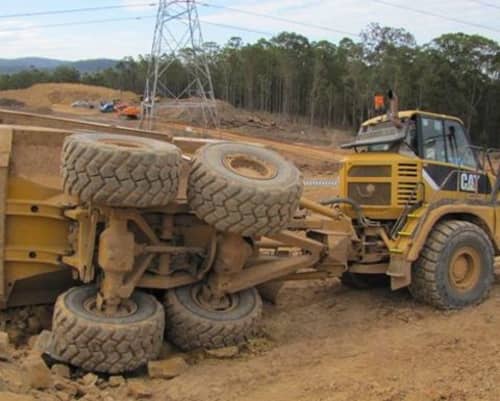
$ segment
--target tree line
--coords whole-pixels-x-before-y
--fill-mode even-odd
[[[423,45],[418,45],[413,35],[405,30],[372,24],[360,33],[359,40],[344,38],[337,44],[326,41],[311,41],[298,33],[284,32],[270,39],[260,39],[255,43],[247,44],[237,37],[232,37],[224,47],[210,41],[204,45],[212,76],[216,97],[248,110],[278,113],[292,120],[306,121],[316,126],[354,128],[372,114],[374,93],[385,93],[390,87],[399,94],[402,108],[415,108],[456,115],[462,118],[476,143],[500,146],[500,45],[495,41],[481,36],[458,33],[444,34]],[[109,69],[91,74],[81,74],[70,67],[60,67],[52,71],[30,70],[0,77],[0,90],[27,87],[38,82],[80,82],[143,93],[149,57],[140,56],[136,58],[127,57]],[[182,91],[190,79],[184,67],[187,58],[181,54],[175,56],[163,55],[164,63],[170,62],[169,88],[173,93]]]

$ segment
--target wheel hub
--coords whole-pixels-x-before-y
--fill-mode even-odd
[[[457,290],[461,292],[467,292],[474,288],[478,284],[481,269],[480,264],[481,259],[479,253],[474,249],[470,247],[462,248],[456,252],[451,261],[449,271],[450,284]]]
[[[269,180],[277,176],[278,170],[274,164],[268,162],[247,154],[229,154],[223,157],[223,164],[231,171],[236,174],[246,178],[262,180]]]
[[[83,306],[86,311],[94,315],[99,316],[126,317],[131,315],[135,313],[138,308],[136,303],[131,299],[122,300],[118,305],[115,305],[111,308],[106,308],[106,305],[100,305],[96,296],[93,296],[84,301]]]
[[[207,286],[203,285],[204,286],[193,286],[192,290],[192,297],[198,306],[204,309],[212,311],[226,312],[234,309],[237,305],[237,300],[236,295],[229,294],[219,297],[214,296],[210,290]]]

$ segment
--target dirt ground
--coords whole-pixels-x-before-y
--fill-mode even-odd
[[[415,303],[406,291],[392,293],[388,290],[357,291],[345,289],[335,282],[288,285],[280,296],[278,306],[267,305],[263,325],[264,340],[236,359],[229,361],[202,360],[185,374],[167,383],[157,383],[156,399],[160,400],[166,394],[171,400],[306,401],[445,401],[494,401],[500,399],[499,345],[497,338],[500,322],[497,311],[500,305],[500,289],[496,286],[490,299],[480,306],[457,312],[440,312]]]
[[[183,374],[169,381],[149,378],[140,372],[125,379],[131,384],[139,380],[148,390],[146,397],[133,397],[126,390],[126,385],[111,390],[103,386],[86,396],[85,400],[129,400],[143,398],[158,401],[447,401],[496,401],[500,399],[500,372],[498,332],[500,328],[498,309],[500,305],[500,287],[496,285],[489,299],[481,305],[456,312],[441,312],[414,302],[406,291],[391,292],[387,289],[357,291],[343,288],[337,280],[318,282],[288,284],[279,295],[277,305],[266,304],[261,335],[242,348],[239,355],[230,359],[213,359],[196,352],[185,356],[190,366]],[[22,389],[20,372],[6,362],[0,362],[0,389],[15,391]],[[61,400],[61,395],[51,390],[27,392],[34,398],[44,400]],[[26,352],[22,346],[19,352],[21,361]]]
[[[489,299],[481,305],[456,312],[442,312],[414,302],[406,290],[394,292],[384,289],[361,291],[347,289],[334,280],[285,284],[275,306],[266,302],[260,336],[241,348],[237,355],[228,359],[213,358],[199,352],[184,355],[190,368],[172,380],[149,379],[145,371],[128,376],[116,386],[110,386],[107,376],[96,379],[89,384],[78,373],[64,382],[66,387],[77,386],[79,390],[69,391],[56,384],[44,390],[35,390],[24,387],[22,362],[31,350],[20,336],[28,338],[45,326],[40,323],[34,330],[27,317],[14,310],[0,313],[0,328],[10,333],[12,358],[3,359],[0,351],[0,400],[55,400],[64,401],[74,399],[112,401],[143,399],[162,401],[457,401],[500,401],[500,343],[497,339],[500,328],[500,288],[498,279]],[[284,143],[273,136],[262,138],[239,132],[222,131],[217,134],[223,139],[255,141],[276,149],[294,161],[308,177],[330,177],[335,175],[339,161],[345,153],[332,146],[316,146],[297,143]],[[316,199],[334,194],[335,188],[307,188],[306,194]],[[143,394],[129,390],[138,383],[144,388]],[[19,96],[16,100],[26,102],[26,98]],[[165,123],[165,130],[172,126]],[[65,107],[64,113],[72,112]]]

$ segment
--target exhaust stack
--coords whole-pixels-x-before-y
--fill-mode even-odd
[[[399,118],[399,100],[397,95],[391,88],[388,92],[388,96],[390,104],[388,114],[388,118],[393,124],[396,128],[402,128],[402,124]]]

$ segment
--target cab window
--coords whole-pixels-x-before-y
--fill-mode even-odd
[[[477,160],[473,151],[470,146],[468,138],[462,125],[455,121],[449,120],[445,120],[445,136],[448,149],[448,156],[449,162],[455,164],[476,169],[477,167]]]
[[[438,119],[423,117],[421,119],[422,147],[423,159],[432,160],[442,162],[448,162],[447,149],[444,136],[443,121]]]

